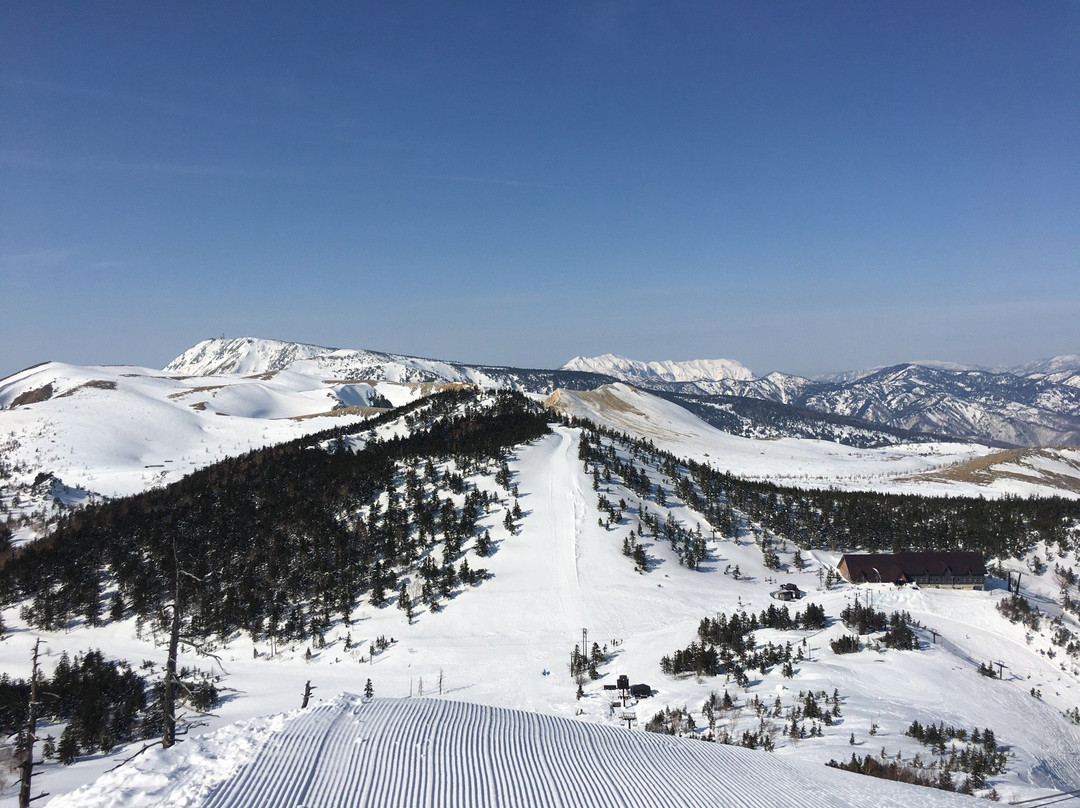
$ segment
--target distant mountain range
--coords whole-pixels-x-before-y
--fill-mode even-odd
[[[589,368],[645,388],[692,397],[707,404],[731,403],[733,399],[759,399],[895,430],[958,437],[1016,446],[1073,445],[1080,443],[1080,355],[1070,355],[1034,362],[1008,370],[986,370],[938,363],[910,363],[882,368],[838,374],[819,380],[775,372],[757,379],[742,373],[746,367],[734,362],[641,363],[610,356],[592,359],[574,358],[563,369]],[[677,381],[672,373],[658,371],[675,367],[680,371]]]
[[[836,440],[839,433],[858,446],[919,439],[919,435],[970,439],[1005,446],[1080,445],[1080,354],[1063,355],[1006,369],[984,369],[941,362],[910,363],[833,375],[815,380],[775,371],[757,379],[745,365],[730,359],[644,362],[608,354],[596,357],[577,356],[556,371],[477,365],[360,350],[345,350],[270,340],[243,338],[204,340],[168,364],[164,371],[184,375],[255,374],[288,370],[341,381],[457,382],[546,394],[557,388],[588,389],[616,380],[670,395],[720,427],[751,436],[795,435]],[[782,407],[766,407],[751,401],[771,402]]]
[[[576,357],[557,370],[482,365],[255,338],[203,340],[166,365],[163,373],[182,378],[229,376],[265,381],[290,378],[317,379],[335,406],[385,404],[357,384],[470,384],[485,388],[509,388],[544,396],[557,389],[591,390],[618,380],[666,396],[723,430],[749,437],[814,437],[864,447],[946,438],[972,440],[1005,447],[1080,445],[1080,354],[1063,355],[1006,369],[975,368],[942,362],[924,362],[840,373],[813,379],[777,372],[757,377],[743,364],[729,359],[645,362],[616,356]],[[0,408],[10,408],[45,394],[39,380],[31,391],[26,371],[8,378],[0,393]],[[392,387],[380,392],[400,404]]]

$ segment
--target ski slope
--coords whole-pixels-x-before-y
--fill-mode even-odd
[[[458,702],[431,700],[362,699],[346,694],[316,707],[223,730],[220,734],[166,752],[156,751],[69,795],[51,801],[52,808],[296,808],[471,808],[475,806],[547,806],[554,808],[770,808],[803,804],[832,808],[906,808],[915,802],[927,808],[973,805],[972,798],[868,778],[748,750],[593,725],[560,718]]]
[[[730,689],[740,705],[721,725],[735,735],[759,725],[749,701],[795,705],[802,690],[840,692],[844,715],[818,739],[788,740],[780,725],[776,753],[746,758],[770,766],[779,760],[816,769],[830,759],[847,760],[851,754],[927,755],[926,749],[903,733],[912,720],[993,728],[1012,755],[1008,773],[991,781],[1005,799],[1019,799],[1080,786],[1080,728],[1061,715],[1080,703],[1080,668],[1063,655],[1049,657],[1052,647],[1043,633],[1027,641],[1024,628],[1007,622],[994,607],[1006,592],[915,591],[875,585],[820,590],[819,571],[837,559],[821,552],[801,572],[792,567],[791,547],[781,551],[785,572],[767,571],[751,534],[708,541],[709,556],[697,571],[681,566],[666,542],[644,538],[651,569],[639,574],[620,548],[635,519],[609,527],[602,525],[596,497],[625,498],[633,511],[635,495],[613,482],[596,491],[577,454],[581,430],[555,424],[551,434],[515,451],[508,462],[524,515],[514,536],[504,528],[501,507],[482,515],[480,529],[490,529],[495,553],[483,559],[469,555],[469,566],[487,568],[490,578],[447,601],[437,613],[420,606],[411,625],[395,606],[356,605],[350,626],[336,624],[308,662],[304,643],[276,647],[238,635],[218,647],[225,697],[205,729],[247,733],[229,726],[242,721],[255,733],[268,733],[281,719],[254,719],[297,707],[306,681],[315,686],[314,700],[335,703],[337,693],[360,691],[369,677],[378,697],[456,701],[568,719],[638,738],[646,721],[663,708],[688,708],[703,728],[702,704],[711,692]],[[819,602],[835,622],[822,632],[757,631],[757,642],[804,643],[807,654],[791,680],[774,670],[754,677],[746,691],[721,677],[665,676],[658,660],[693,640],[701,617],[741,609],[757,612],[770,606],[778,574],[809,594],[794,609]],[[14,607],[1,615],[10,629],[0,647],[0,669],[15,677],[27,677],[32,643],[40,634],[46,653],[44,668],[51,670],[60,654],[101,647],[120,659],[165,661],[164,638],[138,632],[133,620],[49,633],[29,631]],[[834,655],[828,641],[847,632],[836,616],[855,597],[872,598],[880,610],[906,609],[925,626],[919,633],[926,650]],[[136,744],[65,767],[53,761],[41,766],[34,782],[54,795],[63,795],[99,776],[138,748]],[[179,746],[199,749],[192,759],[229,777],[241,764],[233,751],[262,744],[246,735],[227,742],[189,739]],[[597,681],[586,680],[580,700],[566,663],[584,630],[610,653]],[[604,687],[621,674],[652,686],[653,696],[616,709]],[[162,788],[181,775],[173,758],[150,752],[137,765],[166,767],[156,780]],[[1009,665],[1005,680],[980,677],[976,665],[991,658]],[[1025,571],[1025,592],[1034,597],[1052,596],[1052,584]],[[668,510],[689,528],[704,522],[673,498]],[[374,659],[367,657],[369,644],[382,635],[395,641]],[[207,668],[212,662],[185,652],[180,665]],[[14,791],[0,791],[0,806],[14,805]],[[40,734],[58,737],[63,726],[43,726]],[[870,795],[880,782],[869,778],[859,786]],[[482,488],[495,488],[491,478],[470,478]],[[743,571],[738,580],[724,571],[736,565]],[[202,779],[191,793],[210,793]],[[1065,615],[1066,626],[1080,632],[1075,619]],[[412,744],[411,734],[401,733],[400,744]],[[635,719],[628,733],[625,714]],[[107,793],[128,793],[118,785]]]

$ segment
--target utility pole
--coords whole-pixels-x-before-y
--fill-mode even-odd
[[[937,629],[929,628],[928,629],[932,634],[933,640],[933,642],[936,646],[936,639],[939,633],[935,630]]]
[[[23,756],[20,766],[20,788],[18,800],[18,808],[29,808],[31,801],[47,795],[43,793],[34,798],[30,796],[34,763],[33,757],[36,739],[36,726],[38,719],[39,702],[38,701],[39,655],[40,637],[35,642],[32,661],[31,690],[27,721],[24,731]]]
[[[999,679],[1003,679],[1003,667],[1007,667],[1004,663],[999,661],[994,663],[999,667]]]
[[[589,652],[587,639],[588,633],[587,628],[582,628],[582,656],[587,660],[589,657]]]

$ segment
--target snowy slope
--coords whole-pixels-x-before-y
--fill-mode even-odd
[[[39,519],[55,517],[55,497],[69,505],[93,497],[120,497],[174,481],[195,469],[250,450],[351,421],[358,422],[377,408],[412,400],[423,392],[420,388],[386,383],[327,384],[321,379],[287,371],[274,373],[273,378],[234,376],[174,377],[154,370],[125,366],[81,367],[48,362],[0,380],[0,496],[0,510]],[[52,475],[53,487],[33,486],[39,475]]]
[[[292,362],[329,352],[333,349],[312,345],[246,337],[228,340],[220,339],[208,339],[196,344],[164,367],[166,373],[186,375],[257,374],[286,369]]]
[[[470,806],[545,806],[568,808],[705,808],[766,808],[804,803],[825,808],[903,808],[915,802],[928,807],[973,805],[971,798],[880,781],[748,750],[638,733],[523,712],[436,700],[361,699],[344,695],[314,708],[227,729],[184,748],[151,755],[51,804],[57,808],[142,808],[149,806],[304,808],[352,807],[423,808]]]
[[[905,430],[1002,443],[1014,446],[1080,445],[1080,371],[1075,355],[1063,356],[997,372],[940,361],[911,363],[828,375],[814,380],[777,372],[756,379],[742,366],[729,360],[687,364],[664,362],[647,363],[609,355],[592,359],[578,357],[563,367],[594,370],[643,388],[683,394],[757,398]]]
[[[553,378],[561,384],[573,379],[589,387],[610,379],[595,374],[475,365],[357,349],[340,349],[252,338],[214,339],[201,342],[166,365],[165,372],[191,376],[210,376],[224,374],[261,375],[271,380],[277,371],[287,370],[324,381],[329,384],[356,381],[381,381],[402,384],[470,384],[488,388],[507,388],[547,394],[554,387]]]
[[[585,418],[610,428],[647,438],[678,456],[690,458],[738,476],[806,487],[832,487],[939,495],[997,496],[1006,495],[1077,495],[1080,482],[1080,450],[1042,450],[1041,458],[1054,460],[1053,467],[1030,467],[1021,475],[993,474],[989,467],[983,475],[960,474],[956,471],[987,457],[993,459],[985,466],[1008,459],[988,447],[964,443],[920,443],[875,449],[858,449],[829,442],[788,438],[764,440],[740,437],[716,429],[683,408],[650,393],[619,383],[588,392],[558,390],[545,402],[558,412]]]
[[[1026,377],[1045,380],[1074,387],[1080,387],[1080,354],[1070,354],[1053,357],[1048,359],[1037,360],[1007,369],[1011,373]]]

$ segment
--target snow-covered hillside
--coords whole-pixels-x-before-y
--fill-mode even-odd
[[[313,708],[233,726],[169,752],[155,752],[70,795],[53,801],[54,808],[147,808],[151,806],[305,808],[464,808],[468,806],[548,806],[552,808],[781,808],[802,803],[828,808],[905,808],[915,802],[928,808],[972,805],[970,798],[881,781],[748,750],[638,733],[530,713],[441,700],[363,699],[346,694]]]
[[[288,361],[288,370],[265,369],[298,352],[297,346],[282,342],[278,351],[262,343],[244,344],[252,353],[234,355],[232,362],[257,374],[177,375],[130,366],[78,367],[53,362],[33,367],[0,381],[0,508],[22,522],[16,536],[20,540],[41,534],[64,506],[129,494],[168,483],[219,460],[342,423],[357,422],[381,408],[400,406],[456,381],[399,381],[420,374],[419,366],[377,362],[364,373],[355,364],[359,352],[332,352]],[[555,410],[653,438],[670,450],[739,475],[800,485],[970,495],[1077,493],[1080,488],[1077,450],[1049,449],[1023,456],[1000,453],[979,444],[925,442],[861,450],[830,441],[795,438],[761,440],[739,437],[709,425],[679,405],[622,383],[584,392],[561,390],[549,399]],[[537,380],[455,369],[422,359],[424,379],[470,378],[483,386],[532,386]],[[831,426],[830,433],[839,441],[847,431],[870,434],[865,429]],[[208,362],[220,366],[224,356],[217,351]]]
[[[589,368],[641,387],[700,396],[731,396],[756,398],[904,430],[1022,446],[1056,446],[1080,444],[1080,375],[1075,356],[1063,356],[997,372],[945,362],[922,362],[833,374],[813,380],[776,371],[755,379],[747,372],[725,372],[727,360],[719,360],[714,373],[706,361],[677,374],[663,370],[674,363],[646,363],[610,356],[593,359],[576,358],[564,367]]]
[[[1032,361],[1012,368],[1008,368],[1009,372],[1022,376],[1049,381],[1074,387],[1080,387],[1080,354],[1068,354],[1045,359]]]
[[[6,512],[29,516],[36,522],[57,516],[56,503],[78,504],[92,497],[113,498],[175,481],[191,471],[262,446],[274,444],[338,424],[361,421],[375,410],[412,400],[423,391],[418,386],[360,382],[327,384],[321,379],[286,371],[252,377],[236,376],[176,377],[149,369],[123,366],[83,367],[47,362],[0,380],[0,507]]]
[[[255,375],[287,370],[322,380],[375,380],[402,383],[434,383],[449,382],[482,384],[486,386],[496,386],[495,381],[482,372],[446,362],[361,350],[338,349],[264,339],[239,338],[230,340],[210,339],[199,343],[166,365],[164,372],[188,376],[212,376],[224,374]]]
[[[199,342],[166,365],[164,371],[171,374],[209,376],[227,374],[251,375],[286,369],[292,362],[330,352],[334,349],[300,343],[294,343],[267,339],[238,338],[234,339],[210,339]]]
[[[791,438],[760,440],[740,437],[718,430],[678,405],[620,382],[586,392],[558,390],[545,402],[558,412],[587,419],[612,429],[647,438],[680,457],[687,457],[745,478],[766,480],[804,487],[830,487],[937,495],[986,496],[1017,495],[1080,495],[1080,449],[1041,450],[1040,462],[1014,474],[994,474],[994,464],[1016,464],[1020,455],[999,453],[985,446],[968,443],[919,443],[874,449],[858,449],[829,442]],[[982,474],[961,473],[979,468]]]
[[[479,584],[453,587],[439,608],[422,605],[423,583],[415,572],[397,571],[418,608],[413,622],[398,608],[360,598],[345,622],[335,615],[320,646],[312,640],[275,641],[238,631],[213,640],[220,664],[186,653],[181,665],[218,671],[225,699],[206,720],[207,731],[294,708],[309,680],[332,713],[340,692],[358,692],[371,677],[378,697],[403,698],[420,695],[570,719],[635,739],[647,723],[698,737],[708,734],[776,745],[766,769],[782,760],[817,766],[856,754],[928,764],[941,759],[904,733],[912,721],[992,728],[1010,753],[1007,769],[989,780],[1006,799],[1080,787],[1080,722],[1080,666],[1065,646],[1080,633],[1080,623],[1064,604],[1058,568],[1080,569],[1075,530],[1071,545],[1039,546],[1022,559],[1001,559],[1007,570],[1024,575],[1024,594],[1044,612],[1038,628],[1010,623],[995,607],[1008,596],[999,580],[986,592],[901,591],[891,586],[824,585],[838,555],[817,550],[796,557],[794,546],[774,539],[777,566],[764,563],[768,530],[738,514],[731,535],[720,533],[678,496],[665,469],[646,468],[646,489],[670,492],[662,503],[585,467],[581,427],[554,423],[551,434],[518,448],[509,459],[510,482],[496,483],[487,472],[441,459],[432,477],[450,481],[457,472],[487,500],[476,529],[490,533],[491,554],[482,554],[475,534],[459,550],[487,574]],[[544,388],[559,373],[470,368],[422,360],[365,372],[357,353],[251,344],[232,357],[249,374],[184,375],[130,367],[79,368],[50,362],[0,381],[0,469],[6,511],[35,517],[15,532],[17,542],[30,539],[71,505],[165,485],[217,460],[332,426],[356,425],[380,409],[468,379],[480,385]],[[720,431],[671,401],[619,382],[584,392],[561,388],[546,401],[553,410],[653,443],[659,449],[744,477],[803,487],[988,497],[1039,494],[1080,495],[1080,450],[1001,451],[969,443],[921,443],[860,450],[818,439],[748,439]],[[742,686],[721,677],[664,674],[661,659],[694,641],[702,617],[741,610],[757,613],[776,603],[770,595],[785,580],[810,594],[791,609],[820,604],[830,620],[823,630],[759,630],[757,643],[791,644],[799,655],[789,677],[774,666],[757,672]],[[165,640],[145,622],[124,616],[95,627],[78,617],[54,631],[32,628],[23,602],[3,611],[0,672],[27,677],[32,641],[43,638],[47,673],[61,656],[95,648],[160,672]],[[837,617],[856,596],[888,611],[907,611],[916,622],[921,651],[870,650],[838,655],[830,643],[848,633]],[[175,752],[147,755],[178,776],[196,760],[231,778],[287,721],[261,718],[214,740],[187,741]],[[132,744],[64,766],[51,759],[40,769],[39,786],[60,796],[95,778],[138,747]],[[837,716],[829,726],[808,723],[792,738],[789,725],[808,694],[836,694]],[[702,542],[704,557],[691,569],[676,545],[641,527],[652,515]],[[572,678],[566,662],[585,629],[602,650],[596,680]],[[373,433],[341,442],[355,451],[369,440],[406,436],[418,421],[394,414]],[[621,673],[651,686],[652,696],[617,705],[605,687]],[[435,489],[426,495],[462,509],[464,493]],[[1004,679],[980,676],[978,666],[992,661],[1004,665]],[[637,451],[610,444],[611,457],[641,464]],[[703,705],[728,690],[733,700],[719,715]],[[630,541],[640,544],[646,563],[626,551]],[[870,796],[880,784],[867,779],[856,786]],[[0,805],[14,804],[11,787],[0,792]],[[105,575],[102,603],[115,594]],[[423,370],[430,381],[400,381]],[[520,503],[520,522],[511,518],[510,502]],[[382,494],[378,506],[389,513],[390,494]],[[57,738],[62,723],[40,729]],[[206,370],[224,357],[211,350]]]

